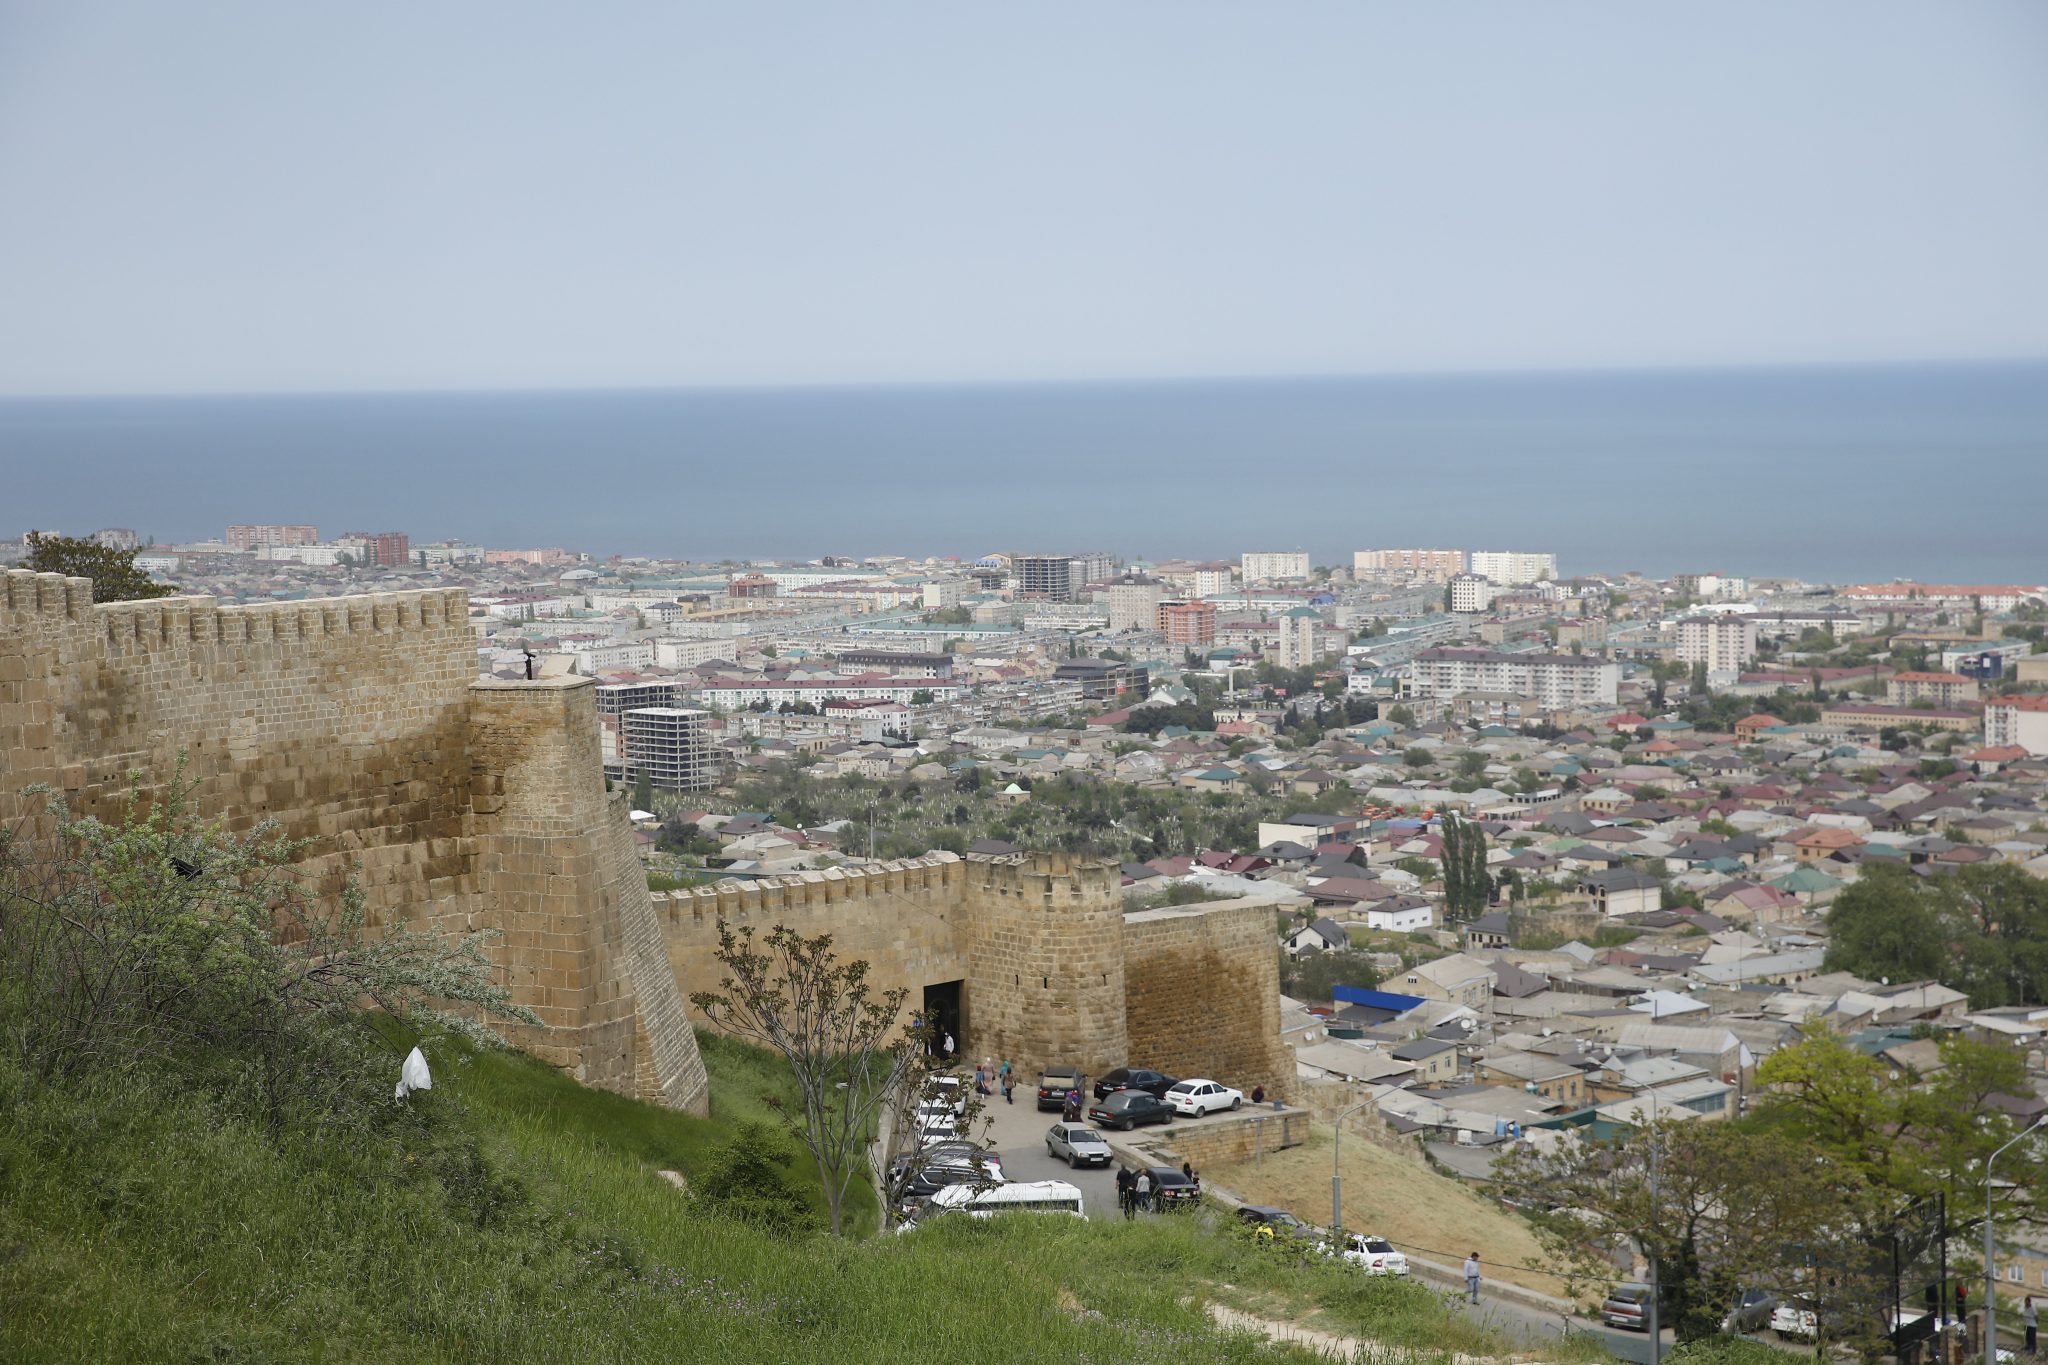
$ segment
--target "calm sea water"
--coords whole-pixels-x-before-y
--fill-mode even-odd
[[[0,400],[0,530],[131,526],[164,542],[215,536],[234,521],[315,522],[324,532],[392,528],[431,538],[708,558],[1106,548],[1128,556],[1234,556],[1247,549],[1309,549],[1317,562],[1346,562],[1353,548],[1418,545],[1557,550],[1566,570],[1723,571],[1851,579],[1896,573],[1931,581],[2048,581],[2048,364],[1961,367],[858,389]]]

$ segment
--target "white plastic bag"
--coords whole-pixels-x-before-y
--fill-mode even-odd
[[[400,1078],[395,1089],[395,1098],[404,1099],[412,1090],[431,1090],[432,1081],[427,1062],[419,1048],[415,1047],[410,1052],[402,1065]]]

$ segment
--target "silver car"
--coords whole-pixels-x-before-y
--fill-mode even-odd
[[[1047,1131],[1046,1142],[1048,1157],[1065,1160],[1071,1169],[1083,1166],[1108,1166],[1112,1159],[1111,1150],[1106,1140],[1099,1131],[1078,1123],[1059,1123],[1051,1126]]]

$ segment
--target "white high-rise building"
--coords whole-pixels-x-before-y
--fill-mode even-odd
[[[1277,659],[1280,667],[1290,669],[1310,667],[1320,661],[1316,647],[1316,632],[1321,623],[1320,615],[1310,607],[1302,606],[1290,609],[1280,615]]]
[[[1467,557],[1465,551],[1454,549],[1408,549],[1363,550],[1354,552],[1354,572],[1359,574],[1404,573],[1431,579],[1447,579],[1467,571]]]
[[[1620,668],[1617,663],[1586,656],[1508,653],[1484,650],[1433,648],[1419,652],[1412,666],[1411,688],[1416,696],[1447,698],[1470,692],[1509,692],[1532,698],[1547,710],[1576,705],[1613,705],[1617,702]]]
[[[1311,567],[1308,552],[1296,551],[1292,552],[1245,552],[1241,558],[1241,572],[1244,583],[1306,580],[1310,575]]]
[[[1141,574],[1126,574],[1110,580],[1099,597],[1108,612],[1108,630],[1113,632],[1131,630],[1153,630],[1157,628],[1159,603],[1167,596],[1167,585],[1159,579]]]
[[[1556,554],[1547,552],[1473,551],[1468,559],[1470,572],[1506,586],[1528,585],[1558,577]]]
[[[1449,579],[1450,610],[1455,613],[1483,613],[1491,604],[1497,592],[1497,586],[1489,579],[1473,574],[1459,574]]]
[[[1683,617],[1676,625],[1676,658],[1687,664],[1705,663],[1709,674],[1738,672],[1757,655],[1757,630],[1755,621],[1748,614],[1724,613]]]

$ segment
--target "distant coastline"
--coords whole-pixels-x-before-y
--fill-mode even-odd
[[[1840,580],[1892,577],[1984,582],[2048,580],[2048,361],[1977,364],[805,388],[0,399],[0,457],[11,487],[4,536],[33,525],[81,530],[128,524],[164,542],[215,536],[228,521],[282,520],[401,526],[421,539],[456,536],[493,545],[566,544],[594,552],[725,558],[1103,548],[1127,557],[1233,557],[1249,549],[1308,549],[1317,563],[1348,563],[1352,549],[1408,545],[1555,550],[1566,573],[1713,571]]]

